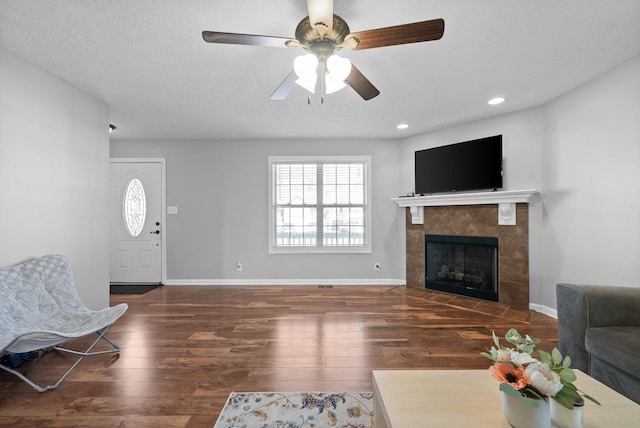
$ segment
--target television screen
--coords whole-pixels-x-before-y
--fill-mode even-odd
[[[437,193],[489,189],[493,190],[502,188],[502,135],[498,135],[480,139],[462,142],[456,144],[415,151],[415,194],[420,195]]]

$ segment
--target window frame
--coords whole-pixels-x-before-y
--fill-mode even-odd
[[[372,253],[372,234],[371,181],[371,156],[367,155],[349,156],[272,156],[268,156],[269,192],[268,210],[269,232],[269,254],[280,254],[331,253],[335,254],[344,253]],[[364,209],[364,221],[365,245],[359,246],[325,246],[321,245],[309,246],[275,246],[275,231],[276,193],[274,177],[274,165],[282,163],[297,163],[295,162],[320,165],[328,163],[361,163],[365,165],[364,196],[364,201],[362,205]],[[315,206],[322,209],[322,201],[317,200]],[[323,224],[318,224],[316,228],[322,228]],[[321,194],[321,189],[317,192]]]

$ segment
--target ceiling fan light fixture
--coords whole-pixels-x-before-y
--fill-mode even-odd
[[[308,79],[312,76],[315,76],[317,72],[318,60],[316,56],[311,53],[307,53],[309,54],[302,55],[295,58],[294,63],[294,70],[299,79]]]
[[[337,92],[342,89],[346,87],[346,85],[343,81],[337,80],[333,78],[332,79],[330,75],[326,75],[325,78],[325,90],[326,94],[331,94]]]
[[[327,95],[338,91],[346,87],[345,80],[349,75],[351,71],[351,63],[349,59],[340,57],[340,56],[334,54],[329,57],[326,62],[327,69],[327,73],[325,77],[325,90]]]
[[[333,79],[343,82],[349,75],[351,71],[351,61],[347,58],[343,58],[339,56],[334,54],[329,57],[326,62],[327,66],[328,74]]]
[[[309,14],[309,20],[311,25],[319,34],[322,39],[326,33],[331,33],[333,26],[333,0],[307,0],[307,6]]]
[[[315,94],[315,89],[317,81],[317,76],[313,76],[305,79],[299,78],[294,82],[298,85],[302,87],[308,91],[314,94]]]
[[[298,78],[295,83],[312,93],[315,93],[315,89],[317,78],[318,58],[313,54],[310,53],[296,57],[294,61],[294,70]]]
[[[365,101],[370,100],[379,95],[379,91],[356,66],[351,66],[350,71],[342,72],[327,64],[327,59],[336,51],[346,47],[359,50],[438,40],[444,36],[445,21],[441,18],[367,30],[351,33],[346,21],[334,13],[333,0],[307,0],[308,15],[302,18],[296,26],[294,39],[264,35],[222,32],[218,31],[202,31],[204,42],[215,43],[276,47],[300,47],[316,55],[318,63],[309,65],[296,64],[295,71],[289,73],[273,93],[270,99],[283,101],[293,90],[295,82],[311,91],[315,91],[315,86],[319,80],[322,97],[326,94],[327,80],[331,89],[339,90],[344,83],[349,86]],[[311,78],[311,69],[315,70],[316,78]]]

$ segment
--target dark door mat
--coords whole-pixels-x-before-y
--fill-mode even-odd
[[[161,284],[144,285],[134,284],[110,284],[110,294],[143,294],[148,292],[161,286]]]

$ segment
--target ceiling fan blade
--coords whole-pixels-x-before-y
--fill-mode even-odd
[[[283,100],[287,98],[293,91],[295,89],[297,77],[296,73],[292,70],[288,75],[282,82],[275,90],[271,96],[271,100]]]
[[[237,44],[246,45],[272,47],[286,47],[285,43],[290,39],[288,38],[271,36],[244,34],[210,31],[202,31],[203,40],[209,43]]]
[[[352,64],[350,73],[344,82],[354,89],[364,100],[369,100],[375,97],[381,93],[358,69]]]
[[[444,31],[444,19],[437,19],[412,23],[352,33],[349,37],[353,36],[360,41],[354,49],[358,50],[397,45],[436,40],[440,39],[443,35]]]

